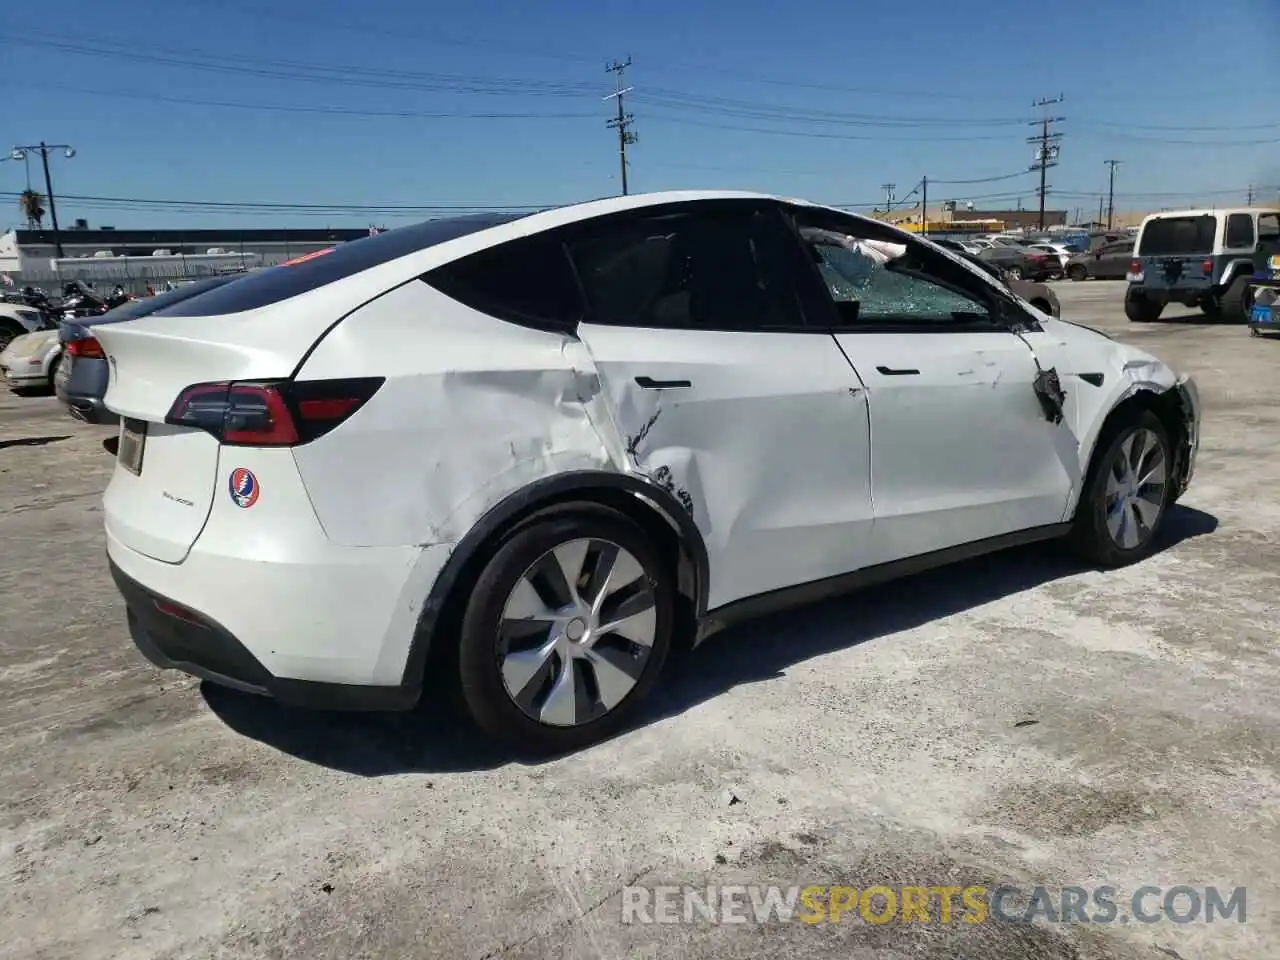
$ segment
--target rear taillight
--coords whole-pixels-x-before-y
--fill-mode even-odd
[[[1129,269],[1129,274],[1142,274],[1142,266],[1140,261],[1135,259],[1130,262]]]
[[[1205,259],[1202,263],[1202,271],[1204,275],[1208,276],[1213,273],[1214,265],[1214,261],[1211,259]]]
[[[105,359],[105,354],[99,342],[92,337],[66,342],[65,351],[68,355],[75,357],[101,359]]]
[[[383,383],[384,377],[316,381],[221,382],[192,385],[182,392],[166,417],[166,423],[205,430],[227,445],[254,446],[291,446],[306,443],[327,433],[348,418],[369,400]]]

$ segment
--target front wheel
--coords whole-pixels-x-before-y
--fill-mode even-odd
[[[1078,507],[1071,536],[1077,553],[1087,562],[1101,567],[1119,567],[1145,558],[1154,548],[1155,540],[1170,505],[1173,486],[1171,446],[1168,431],[1152,412],[1143,411],[1108,424],[1099,438],[1097,449]]]
[[[459,664],[463,696],[471,714],[483,729],[517,747],[539,754],[575,750],[607,737],[623,725],[656,684],[670,648],[675,598],[672,578],[657,547],[641,528],[612,510],[584,504],[577,508],[560,508],[522,525],[496,549],[477,581],[462,618]]]
[[[1079,264],[1073,264],[1067,268],[1067,276],[1070,280],[1078,282],[1086,280],[1088,276],[1088,272],[1084,266]]]

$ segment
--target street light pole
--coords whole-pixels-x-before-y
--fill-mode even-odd
[[[68,144],[57,144],[49,145],[42,141],[37,145],[15,146],[11,155],[13,159],[26,159],[28,152],[38,151],[41,156],[53,231],[55,249],[57,258],[61,259],[64,255],[56,211],[56,204],[52,186],[48,154],[49,150],[63,150],[67,159],[75,157],[75,149]]]

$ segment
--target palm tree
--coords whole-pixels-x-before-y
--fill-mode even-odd
[[[45,212],[43,204],[43,197],[38,191],[28,188],[19,195],[19,205],[30,226],[39,227],[42,223]]]

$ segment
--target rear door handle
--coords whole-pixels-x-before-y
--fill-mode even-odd
[[[635,381],[641,388],[650,389],[687,388],[693,387],[691,381],[687,380],[658,380],[645,376],[636,376]]]
[[[906,368],[896,369],[881,365],[876,367],[877,371],[881,374],[887,376],[896,376],[919,375],[920,371],[918,369]]]

